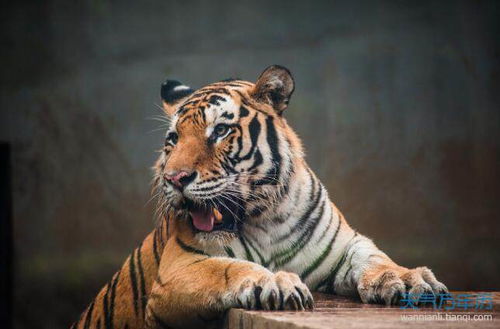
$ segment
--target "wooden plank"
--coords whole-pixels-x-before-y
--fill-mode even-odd
[[[453,292],[453,295],[460,294],[491,294],[493,306],[491,310],[470,308],[466,310],[457,308],[451,310],[435,309],[431,306],[422,306],[416,309],[403,309],[399,306],[388,306],[373,304],[362,304],[359,300],[325,294],[315,293],[316,309],[311,312],[280,312],[250,311],[239,309],[231,309],[226,320],[226,329],[255,329],[259,328],[274,329],[318,329],[335,328],[339,329],[356,328],[370,329],[385,328],[398,328],[402,327],[417,328],[500,328],[500,321],[498,317],[500,310],[500,292],[468,292]],[[418,315],[428,320],[416,320],[402,317]],[[474,320],[474,316],[487,317],[491,316],[493,320]],[[457,320],[461,318],[470,320]]]

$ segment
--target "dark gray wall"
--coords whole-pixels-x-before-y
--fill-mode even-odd
[[[297,87],[286,115],[304,140],[309,162],[323,180],[332,197],[354,227],[374,239],[395,260],[407,266],[428,265],[452,289],[500,289],[498,247],[500,138],[500,48],[498,40],[500,12],[498,2],[479,1],[455,2],[436,1],[296,2],[251,1],[246,4],[230,1],[91,1],[74,4],[70,1],[18,2],[2,8],[1,97],[0,140],[12,143],[15,261],[15,323],[17,328],[63,328],[76,318],[94,295],[153,226],[153,205],[148,203],[150,168],[163,141],[160,123],[147,118],[158,114],[159,85],[166,77],[177,78],[195,87],[230,76],[254,80],[266,66],[277,63],[289,67],[295,76]]]

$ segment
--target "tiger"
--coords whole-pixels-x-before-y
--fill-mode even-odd
[[[425,294],[445,295],[449,291],[427,267],[407,268],[397,264],[375,245],[373,241],[350,227],[343,215],[330,199],[326,188],[306,163],[302,142],[283,116],[295,87],[295,83],[289,69],[275,64],[264,70],[255,83],[237,79],[229,79],[213,83],[196,90],[175,80],[167,80],[161,88],[162,107],[170,123],[160,155],[154,166],[154,190],[158,195],[158,208],[163,216],[156,227],[127,259],[122,267],[103,288],[71,328],[216,328],[222,325],[225,313],[231,308],[301,311],[314,309],[313,291],[355,297],[366,303],[399,304],[405,293],[417,297]]]

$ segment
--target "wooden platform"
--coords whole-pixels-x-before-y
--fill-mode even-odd
[[[467,308],[462,305],[446,311],[443,307],[436,309],[432,306],[422,306],[415,309],[403,309],[399,306],[388,307],[381,305],[363,304],[359,301],[343,297],[314,293],[316,309],[311,312],[281,312],[249,311],[238,309],[233,309],[229,312],[225,328],[232,329],[318,329],[335,328],[339,329],[352,328],[370,329],[375,328],[399,328],[403,327],[414,328],[500,328],[500,292],[452,292],[453,297],[459,294],[477,294],[485,296],[489,295],[491,299],[484,307],[493,309],[478,309],[473,306]],[[448,308],[453,307],[453,302],[448,302]],[[491,317],[491,320],[485,319]]]

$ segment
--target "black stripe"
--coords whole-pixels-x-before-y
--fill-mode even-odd
[[[324,208],[326,201],[324,201],[321,206],[319,212],[318,216],[313,219],[308,220],[303,227],[305,228],[302,233],[295,242],[291,248],[275,256],[277,266],[282,266],[290,261],[305,247],[310,240],[314,233],[322,217],[324,212]]]
[[[209,256],[209,255],[202,251],[186,244],[178,237],[176,237],[176,241],[179,246],[185,251],[188,252],[202,255]]]
[[[223,112],[221,115],[221,117],[223,117],[230,120],[234,119],[234,115],[233,113]]]
[[[266,267],[269,265],[269,262],[266,262],[264,258],[255,246],[253,245],[251,240],[250,237],[245,241],[247,241],[249,246],[253,249],[259,258],[260,260],[260,264]]]
[[[243,236],[240,235],[239,237],[240,241],[243,246],[245,250],[246,255],[246,259],[252,262],[254,262],[253,256],[252,255],[246,244],[245,240],[244,240]]]
[[[325,197],[325,199],[322,203],[320,207],[318,215],[312,220],[308,221],[308,223],[307,227],[305,231],[306,233],[304,237],[305,238],[306,238],[308,243],[310,238],[314,235],[314,233],[324,214],[325,204],[326,206],[329,202],[328,198]],[[321,194],[323,194],[323,190],[321,190],[320,193],[320,197],[321,199]]]
[[[347,258],[348,254],[348,252],[351,246],[349,246],[344,252],[342,256],[339,261],[326,278],[318,284],[314,290],[318,290],[320,288],[324,286],[326,286],[326,292],[332,293],[336,292],[334,290],[335,280],[337,273],[344,264]],[[353,239],[357,236],[357,232],[356,231],[354,235],[351,239],[347,244],[348,245],[350,244]]]
[[[92,317],[92,316],[94,305],[95,304],[94,301],[90,304],[85,316],[84,329],[88,329],[89,328]]]
[[[159,265],[160,259],[157,248],[158,231],[156,230],[155,230],[153,238],[153,252],[155,260],[157,265]]]
[[[217,184],[207,187],[202,187],[195,189],[190,190],[193,192],[202,192],[212,190],[221,186],[221,185],[225,183],[222,181]]]
[[[200,106],[198,109],[200,114],[202,118],[202,122],[206,122],[205,108],[204,106]]]
[[[352,269],[352,264],[350,263],[347,271],[346,272],[342,281],[345,282],[346,279],[349,273]],[[352,256],[351,259],[352,261]]]
[[[241,107],[240,105],[239,112],[239,118],[241,118],[245,117],[249,115],[249,113],[248,109],[247,109],[242,105]]]
[[[111,299],[109,307],[109,328],[113,328],[114,314],[114,310],[116,294],[116,286],[120,276],[120,271],[118,271],[115,276],[115,277],[112,282],[111,289],[111,294],[110,299]]]
[[[322,187],[320,182],[316,180],[314,176],[310,175],[311,183],[311,193],[308,199],[312,201],[306,211],[297,222],[290,230],[288,233],[283,235],[276,240],[279,242],[281,242],[287,239],[289,239],[290,235],[300,229],[304,228],[307,221],[310,217],[313,212],[316,208],[321,198],[323,192],[321,187]]]
[[[267,205],[256,205],[255,208],[252,209],[249,214],[249,217],[257,217],[261,215],[266,209],[267,211]],[[249,198],[249,201],[254,201],[255,199],[254,197],[253,199],[251,195]]]
[[[272,157],[273,168],[268,172],[268,176],[270,175],[275,179],[274,184],[277,184],[277,181],[280,175],[281,163],[281,156],[279,152],[279,140],[274,126],[273,117],[270,116],[266,118],[267,137],[267,141],[271,151]]]
[[[254,155],[254,161],[252,165],[248,168],[248,171],[252,171],[262,164],[263,162],[263,158],[261,153],[259,149],[257,148]]]
[[[141,294],[140,298],[142,307],[142,311],[144,315],[145,314],[146,298],[147,298],[146,293],[145,281],[141,258],[141,253],[142,243],[141,243],[137,250],[137,263],[139,271],[139,275],[141,287]]]
[[[226,99],[218,95],[211,95],[208,100],[208,103],[214,105],[219,106],[221,105],[220,102],[226,102]]]
[[[188,120],[193,120],[194,122],[195,118],[195,114],[193,113],[194,114],[189,114],[182,117],[182,118],[178,120],[177,125],[179,125]]]
[[[109,311],[109,307],[108,305],[109,301],[108,300],[108,296],[110,284],[108,283],[106,286],[106,292],[103,298],[103,310],[105,326],[106,329],[110,329],[113,327],[111,327]]]
[[[225,247],[225,250],[229,257],[234,258],[235,258],[235,255],[233,251],[230,247]]]
[[[251,147],[247,154],[239,158],[238,160],[242,161],[247,160],[252,156],[257,145],[259,134],[260,136],[261,129],[261,125],[259,121],[258,122],[257,113],[252,119],[248,127],[248,132],[250,137],[251,143]]]
[[[137,316],[138,314],[137,306],[138,296],[137,277],[136,279],[135,269],[134,252],[131,253],[129,264],[129,275],[131,280],[131,284],[133,293],[133,299],[135,315]]]
[[[175,114],[179,117],[179,118],[190,110],[193,109],[187,106],[188,105],[196,102],[187,102],[180,106],[179,108]]]
[[[332,212],[330,217],[329,222],[327,226],[320,237],[319,236],[318,242],[321,242],[326,235],[326,234],[329,230],[332,224],[333,220],[334,210],[332,206]],[[338,218],[339,222],[339,227],[340,225],[340,217]]]
[[[327,289],[326,292],[334,293],[334,279],[338,271],[344,263],[346,258],[347,258],[347,252],[344,252],[339,261],[336,265],[337,266],[333,267],[331,271],[326,278],[317,284],[316,290],[324,286],[326,286]]]
[[[288,159],[289,159],[288,166],[287,168],[282,168],[281,172],[284,173],[281,178],[282,183],[279,189],[280,197],[284,199],[288,194],[289,192],[290,184],[289,184],[291,179],[294,174],[294,169],[292,164],[293,160],[291,159],[289,155],[287,155]]]
[[[234,156],[235,161],[239,161],[240,157],[240,154],[243,148],[243,130],[241,126],[237,125],[236,124],[234,128],[239,131],[239,135],[237,138],[237,151]]]
[[[291,206],[287,213],[284,214],[280,216],[276,216],[271,220],[274,222],[282,224],[283,223],[287,220],[288,220],[294,208],[292,207]],[[292,177],[295,173],[292,166],[290,173],[286,179],[286,195],[290,194],[289,193],[289,183]],[[293,196],[292,204],[295,205],[299,204],[300,200],[301,198],[302,200],[302,195],[299,190],[299,193],[295,192]],[[311,193],[312,195],[312,190]]]
[[[349,264],[345,274],[344,273],[344,278],[342,280],[343,283],[347,277],[349,273],[352,269],[352,259],[355,254],[356,254],[357,250],[354,250],[351,254],[348,261],[347,260],[347,264]],[[354,243],[349,249],[349,250],[356,245]]]
[[[338,268],[337,271],[341,269],[345,263],[348,255],[349,250],[355,245],[353,243],[348,249],[345,255],[347,257],[343,258],[343,261]],[[337,274],[336,272],[332,279],[331,284],[330,291],[334,292],[334,287],[337,277],[336,279],[336,274]],[[349,243],[357,237],[358,233],[356,231],[353,237]],[[349,264],[351,262],[353,253],[351,256],[349,260]]]
[[[274,129],[273,117],[269,116],[266,119],[267,140],[271,153],[271,167],[266,173],[265,177],[259,180],[252,182],[251,185],[252,191],[256,186],[265,185],[277,185],[279,182],[281,167],[282,158],[279,152],[279,140],[275,127]]]
[[[325,249],[314,261],[309,267],[305,269],[301,276],[302,280],[304,280],[321,265],[326,258],[330,253],[333,247],[335,241],[340,229],[341,224],[340,220],[339,223],[335,232],[331,240],[327,245]]]
[[[224,162],[220,162],[221,167],[224,169],[227,175],[233,174],[237,174],[238,172],[232,167],[231,166]]]

